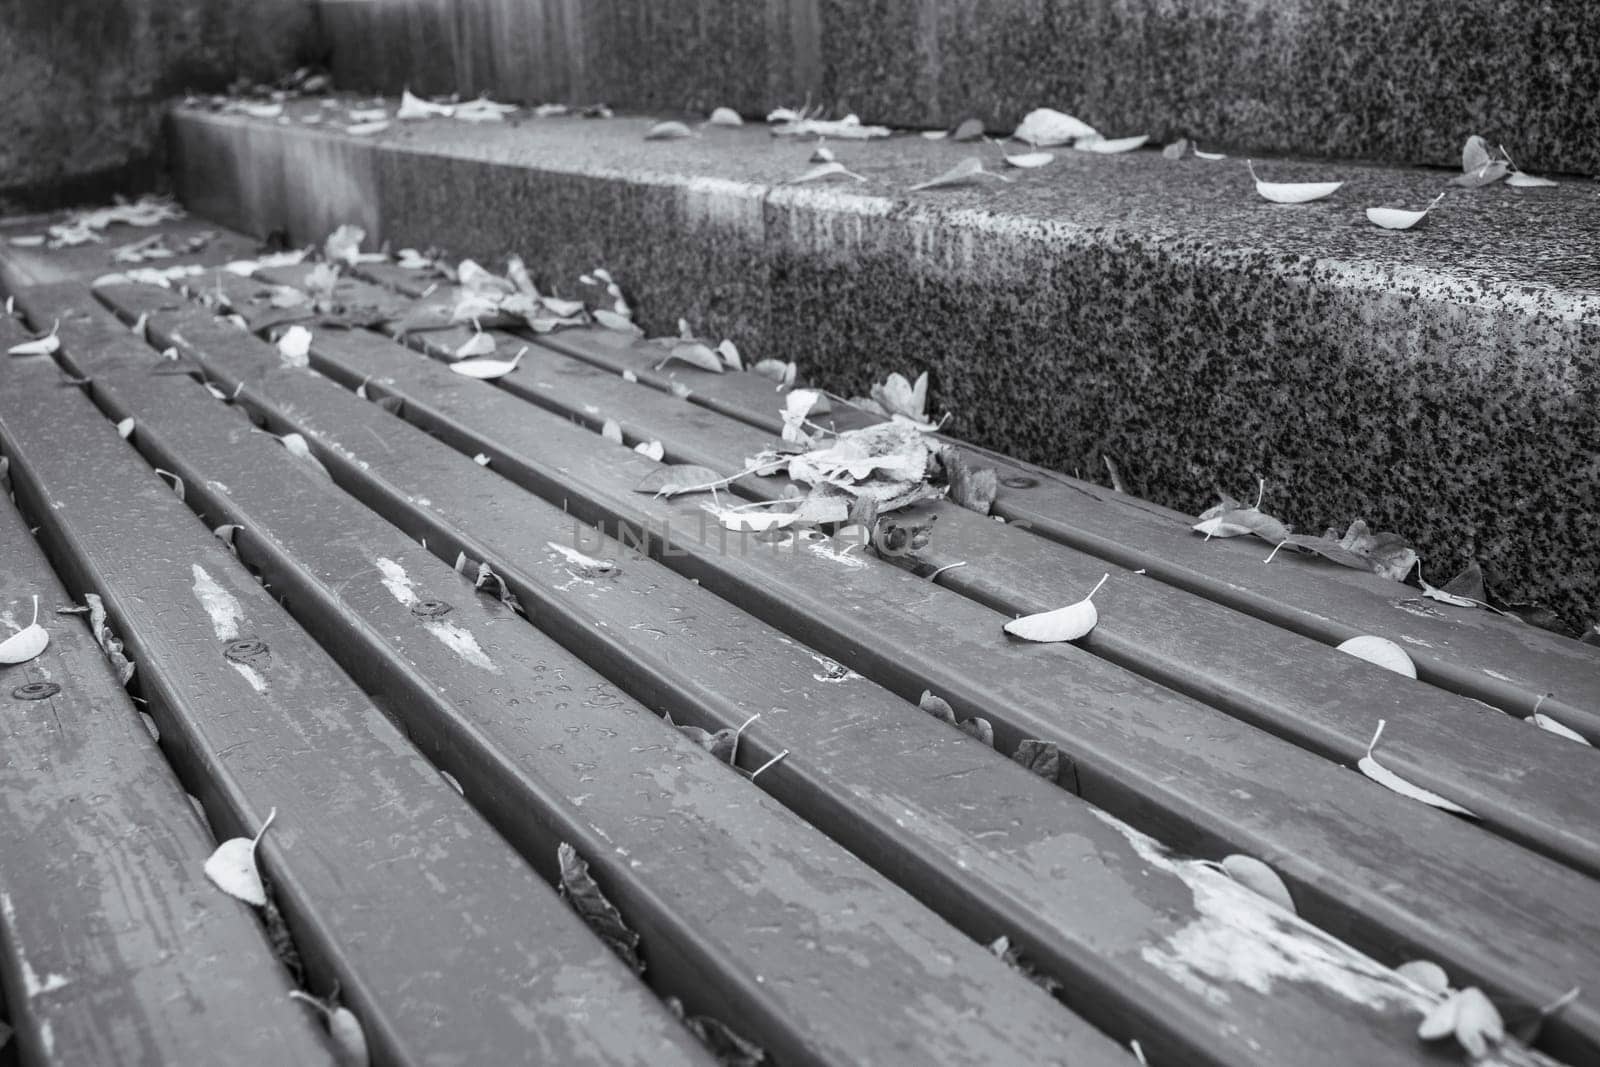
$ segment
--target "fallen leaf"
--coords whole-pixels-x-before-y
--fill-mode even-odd
[[[607,309],[595,309],[592,314],[596,321],[604,327],[621,332],[642,336],[644,331],[627,317]]]
[[[1008,182],[1012,180],[984,169],[982,161],[979,157],[969,157],[937,177],[910,187],[908,191],[915,191],[959,185],[970,183],[980,177],[989,177]]]
[[[516,104],[498,103],[486,97],[480,98],[455,105],[454,119],[471,122],[502,122],[505,116],[517,110]]]
[[[1083,600],[1059,609],[1017,618],[1006,623],[1003,628],[1006,633],[1034,642],[1058,642],[1075,640],[1089,633],[1097,623],[1099,615],[1091,597],[1110,578],[1107,573]]]
[[[289,995],[293,999],[309,1004],[317,1009],[328,1032],[335,1049],[337,1067],[370,1067],[370,1054],[363,1029],[357,1017],[348,1009],[333,1002],[331,998],[325,1001],[299,990],[292,990]]]
[[[306,440],[300,433],[292,432],[277,438],[290,454],[312,466],[325,476],[331,478],[331,474],[323,464],[314,456]]]
[[[797,184],[820,180],[835,176],[841,176],[850,178],[860,182],[868,181],[865,177],[849,170],[843,164],[836,162],[825,162],[811,168],[799,176],[788,180],[787,184]]]
[[[1191,148],[1191,142],[1186,138],[1182,138],[1165,146],[1162,150],[1163,157],[1170,160],[1181,160]]]
[[[1451,179],[1451,184],[1465,188],[1477,188],[1496,183],[1506,177],[1509,171],[1509,164],[1503,161],[1491,161],[1480,168]]]
[[[1372,635],[1362,635],[1347,640],[1336,646],[1338,650],[1393,672],[1413,679],[1417,677],[1415,666],[1406,652],[1398,645],[1384,638]]]
[[[297,367],[309,367],[309,353],[313,336],[311,331],[300,325],[291,325],[278,340],[277,346],[286,366]]]
[[[40,655],[49,644],[49,635],[46,629],[37,623],[38,613],[38,596],[33,594],[33,615],[30,624],[0,643],[0,665],[14,665],[30,661]]]
[[[674,359],[713,373],[723,373],[725,365],[723,358],[716,352],[703,343],[697,341],[675,344],[662,361],[662,365]]]
[[[1388,208],[1366,208],[1366,217],[1373,223],[1383,228],[1393,230],[1407,230],[1413,227],[1425,217],[1443,198],[1445,194],[1441,193],[1424,209],[1416,211]]]
[[[950,498],[960,506],[983,515],[989,514],[998,489],[998,477],[993,467],[974,467],[961,450],[953,446],[945,446],[939,452],[941,464],[946,472]]]
[[[1292,536],[1288,527],[1274,517],[1252,507],[1228,510],[1195,524],[1192,529],[1209,537],[1225,538],[1253,534],[1274,545],[1284,542]]]
[[[637,974],[642,975],[646,965],[638,953],[639,935],[628,927],[617,910],[604,895],[589,873],[588,865],[570,844],[562,842],[557,850],[560,873],[560,893],[598,936]]]
[[[1149,134],[1115,139],[1087,138],[1080,140],[1073,146],[1079,150],[1100,154],[1120,154],[1138,149],[1149,141]]]
[[[750,368],[753,372],[777,382],[782,386],[792,384],[796,375],[796,366],[793,362],[785,363],[781,361],[772,359],[764,359],[759,361]]]
[[[757,533],[786,528],[794,523],[796,516],[793,512],[759,512],[725,509],[712,511],[723,528],[737,532],[753,532]]]
[[[624,443],[623,437],[620,425],[613,419],[605,419],[600,432],[601,436],[619,445]]]
[[[1336,563],[1358,570],[1371,571],[1375,569],[1372,560],[1366,556],[1346,548],[1338,542],[1329,538],[1306,534],[1292,534],[1280,547],[1287,546],[1297,550],[1310,552]]]
[[[693,137],[693,131],[684,123],[676,121],[664,121],[651,126],[644,135],[646,140],[666,140]]]
[[[1464,144],[1461,157],[1463,173],[1470,173],[1480,170],[1491,162],[1493,158],[1485,140],[1480,135],[1470,135]]]
[[[1543,188],[1556,187],[1558,183],[1550,179],[1528,174],[1519,170],[1510,174],[1506,181],[1507,186],[1519,188]]]
[[[719,344],[717,351],[729,369],[736,370],[743,370],[743,364],[739,351],[734,343],[730,340],[725,339]]]
[[[950,133],[950,139],[957,142],[969,142],[979,140],[984,136],[985,130],[983,122],[976,118],[968,118],[956,126]]]
[[[712,111],[708,120],[711,125],[734,127],[743,126],[743,119],[736,111],[727,107],[719,107]]]
[[[482,330],[478,330],[458,347],[453,355],[456,360],[492,354],[496,346],[494,336]]]
[[[659,440],[653,440],[649,442],[642,442],[635,445],[634,451],[656,462],[660,462],[664,455],[664,447]]]
[[[135,428],[135,422],[134,418],[130,416],[119,421],[116,426],[119,437],[126,440],[130,437]]]
[[[481,380],[494,380],[505,376],[515,370],[520,360],[529,349],[524,345],[511,360],[471,359],[449,364],[449,369],[454,373]]]
[[[1034,739],[1022,740],[1012,757],[1013,761],[1052,782],[1058,780],[1061,764],[1061,756],[1058,746],[1052,743]]]
[[[1450,592],[1445,588],[1439,588],[1431,585],[1422,577],[1421,563],[1419,559],[1416,569],[1419,583],[1425,597],[1455,606],[1470,608],[1480,606],[1480,601]]]
[[[1506,1035],[1500,1012],[1483,992],[1475,987],[1467,987],[1448,996],[1426,1013],[1418,1028],[1418,1036],[1424,1040],[1436,1040],[1453,1034],[1460,1045],[1474,1058],[1485,1057],[1491,1045],[1499,1043]]]
[[[666,498],[685,493],[708,491],[714,486],[725,484],[726,480],[717,472],[705,467],[691,464],[674,464],[651,471],[635,488],[635,492],[655,494]]]
[[[1196,147],[1194,150],[1194,154],[1197,158],[1208,161],[1215,161],[1222,160],[1226,158],[1225,154],[1219,153],[1205,152]]]
[[[1048,165],[1055,157],[1053,153],[1041,151],[1037,152],[1014,154],[1004,154],[1004,161],[1010,166],[1022,169],[1035,169]]]
[[[1272,202],[1283,204],[1298,204],[1327,197],[1340,188],[1344,183],[1336,182],[1283,183],[1263,181],[1256,176],[1253,167],[1253,161],[1247,161],[1247,166],[1259,195]]]
[[[1244,854],[1230,854],[1220,862],[1224,872],[1234,881],[1291,913],[1298,913],[1287,887],[1281,878],[1270,866],[1258,859]]]
[[[345,132],[355,136],[369,136],[386,130],[391,123],[387,120],[378,120],[371,122],[356,124],[345,127]]]
[[[720,1067],[759,1067],[768,1062],[765,1051],[717,1019],[707,1016],[686,1014],[680,999],[669,995],[664,1002],[669,1010],[681,1020],[686,1028],[704,1044]]]
[[[1539,712],[1535,713],[1524,720],[1548,732],[1583,745],[1592,747],[1591,743],[1582,735],[1564,725],[1552,718]]]
[[[919,700],[919,708],[925,712],[947,723],[951,726],[957,726],[957,718],[950,704],[942,698],[935,695],[930,690],[924,690]]]
[[[59,328],[59,321],[57,320],[48,334],[32,341],[19,343],[10,347],[8,353],[14,356],[39,355],[51,355],[60,349],[60,343],[57,332]]]
[[[986,718],[976,716],[960,723],[958,728],[972,736],[990,748],[994,748],[994,733],[992,725]]]
[[[807,161],[817,163],[828,163],[835,161],[835,156],[832,150],[818,143]]]
[[[1433,792],[1408,781],[1379,763],[1372,753],[1386,725],[1386,720],[1380,719],[1378,726],[1358,767],[1363,775],[1396,793],[1446,811],[1470,817],[1478,818],[1473,812]]]
[[[324,254],[329,263],[354,263],[360,253],[359,249],[366,236],[365,229],[351,224],[342,224],[327,237],[324,244]]]
[[[919,423],[927,423],[926,405],[929,377],[925,370],[918,377],[914,384],[898,372],[890,373],[883,383],[874,384],[871,389],[871,397],[890,415],[903,415]]]
[[[417,97],[407,89],[403,89],[401,102],[395,116],[397,120],[406,121],[419,120],[435,116],[448,117],[454,114],[454,107],[450,105],[438,104]]]
[[[1402,964],[1396,968],[1396,972],[1433,993],[1444,994],[1449,990],[1448,976],[1442,967],[1430,960],[1413,960]]]
[[[1074,117],[1050,108],[1039,108],[1028,113],[1012,134],[1013,138],[1035,146],[1051,146],[1064,144],[1082,138],[1098,136],[1098,131]]]
[[[266,905],[266,894],[256,861],[256,851],[260,841],[274,820],[277,811],[274,806],[254,838],[235,837],[221,843],[204,864],[204,872],[212,882],[225,892],[256,907]]]

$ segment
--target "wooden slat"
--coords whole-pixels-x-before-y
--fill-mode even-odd
[[[1003,476],[1032,483],[1001,487],[993,512],[1049,538],[1289,630],[1332,645],[1368,632],[1406,644],[1423,680],[1492,704],[1522,719],[1536,706],[1600,744],[1600,651],[1483,610],[1455,608],[1420,597],[1416,590],[1369,575],[1282,553],[1271,568],[1259,565],[1266,554],[1254,540],[1206,542],[1190,532],[1191,518],[1079,480],[978,449]],[[658,370],[661,353],[608,330],[576,330],[538,336],[537,343],[609,370],[631,370],[642,382],[661,389],[689,387],[692,401],[776,434],[782,425],[766,379],[750,375],[714,375],[676,362]],[[395,266],[364,265],[361,272],[395,289],[417,295],[429,285]],[[833,415],[821,421],[845,427],[870,423],[879,417],[838,403]],[[441,289],[435,300],[448,301],[450,292]]]
[[[1590,787],[1600,763],[1597,751],[1495,712],[1467,699],[1396,675],[1258,620],[1125,571],[1113,570],[1113,581],[1097,596],[1102,622],[1077,646],[1335,760],[1359,761],[1381,718],[1390,721],[1384,761],[1401,774],[1458,801],[1499,833],[1592,875],[1600,871],[1600,796]],[[502,381],[505,391],[596,427],[607,417],[617,420],[630,440],[661,440],[671,459],[700,464],[732,476],[773,439],[742,423],[709,415],[705,410],[554,353],[529,352],[523,371]],[[1011,616],[1047,610],[1083,597],[1105,571],[1105,562],[938,500],[896,518],[908,523],[938,516],[936,535],[919,557],[924,574],[946,567],[939,582]],[[419,334],[417,340],[435,354],[446,354],[462,341],[458,330]],[[751,495],[776,499],[786,484],[782,478],[746,478],[740,484]]]
[[[742,744],[745,767],[759,767],[781,746],[791,754],[759,780],[775,794],[983,939],[1004,931],[1068,984],[1068,1001],[1124,1036],[1136,1036],[1160,1062],[1281,1063],[1413,1062],[1429,1053],[1412,1039],[1414,1002],[1376,965],[1283,916],[1275,919],[1280,951],[1306,965],[1302,981],[1278,983],[1269,991],[1229,982],[1223,1005],[1196,991],[1162,964],[1162,949],[1184,930],[1205,925],[1187,878],[1209,887],[1228,885],[1195,863],[1153,863],[1130,843],[1130,831],[859,678],[830,680],[816,656],[652,561],[631,559],[601,583],[579,583],[545,542],[571,543],[573,523],[558,508],[515,491],[493,473],[322,379],[284,368],[272,347],[250,341],[195,307],[163,311],[171,300],[148,288],[115,287],[101,294],[131,320],[146,313],[154,344],[175,344],[229,394],[241,384],[240,402],[267,413],[274,430],[306,433],[341,483],[448,559],[459,551],[491,562],[545,628],[613,672],[643,698],[703,727],[737,726],[755,711],[764,715]],[[354,333],[318,342],[373,349],[377,358],[417,359],[379,340]],[[1377,1004],[1332,993],[1349,981]],[[1341,1034],[1331,1045],[1314,1035]],[[1220,959],[1231,953],[1211,939]]]
[[[0,227],[0,285],[13,292],[38,284],[53,284],[71,280],[90,281],[105,275],[138,268],[161,270],[196,264],[212,265],[253,256],[256,241],[193,217],[166,222],[157,227],[136,227],[118,224],[101,231],[102,242],[57,249],[18,246],[10,243],[12,237],[43,234],[53,219],[40,220],[32,225]],[[163,233],[174,248],[181,249],[186,241],[208,233],[213,235],[200,250],[137,264],[115,263],[112,257],[117,248]]]
[[[575,915],[412,749],[397,730],[137,456],[47,357],[0,361],[0,433],[19,501],[41,530],[72,590],[98,590],[129,650],[170,756],[222,835],[255,830],[275,806],[278,818],[262,843],[263,861],[320,993],[337,980],[383,1063],[489,1062],[704,1063],[699,1045]],[[266,643],[266,658],[238,664],[224,655],[233,640],[252,638]],[[66,313],[60,332],[70,340],[75,322]]]
[[[1576,947],[1574,931],[1592,929],[1596,887],[1584,877],[1412,802],[1071,647],[1018,648],[1002,638],[999,614],[907,575],[872,568],[841,585],[838,565],[814,555],[756,544],[747,555],[718,555],[683,538],[670,564],[780,627],[912,698],[926,686],[950,699],[960,713],[989,715],[1008,750],[1023,736],[1056,740],[1073,756],[1084,796],[1168,840],[1202,852],[1226,846],[1270,858],[1305,893],[1302,910],[1322,926],[1391,960],[1397,952],[1422,951],[1527,1004],[1543,1002],[1591,979],[1599,961]],[[355,382],[370,374],[405,380],[406,414],[463,449],[488,453],[501,472],[587,517],[627,516],[629,522],[694,530],[699,504],[652,501],[630,491],[651,466],[601,444],[584,447],[569,422],[542,416],[490,385],[467,390],[445,368],[392,358],[345,366]],[[1600,1028],[1594,1009],[1585,999],[1552,1024],[1551,1036],[1587,1043]],[[918,634],[914,648],[885,645],[883,634]]]
[[[579,846],[642,933],[654,983],[698,1009],[734,1020],[785,1063],[874,1062],[896,1057],[985,1063],[1026,1057],[1047,1046],[1075,1062],[1121,1062],[1126,1054],[1053,1003],[996,959],[756,791],[675,730],[614,693],[601,676],[470,588],[470,583],[323,479],[312,492],[295,492],[305,468],[186,378],[150,374],[159,358],[117,326],[99,343],[69,348],[73,366],[94,377],[100,402],[112,418],[136,417],[140,447],[155,464],[180,472],[197,487],[225,483],[228,492],[193,491],[206,522],[238,522],[248,533],[240,552],[294,605],[302,620],[463,784],[508,837],[551,867],[560,839]],[[441,643],[388,588],[402,571],[413,585],[454,605],[447,619],[476,643],[470,661]],[[305,510],[318,514],[318,526],[303,523]]]
[[[332,1062],[310,1013],[287,998],[292,985],[252,918],[215,890],[201,870],[213,842],[82,620],[56,611],[74,606],[10,501],[0,499],[0,615],[19,626],[28,626],[34,594],[51,641],[44,654],[28,663],[0,668],[0,968],[0,980],[11,992],[13,1039],[31,1064],[77,1067],[139,1063],[258,1064],[279,1059],[308,1064]],[[20,331],[0,323],[0,345],[12,344]]]

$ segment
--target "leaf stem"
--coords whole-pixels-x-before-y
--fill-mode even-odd
[[[1096,585],[1084,599],[1088,600],[1092,599],[1093,595],[1109,580],[1109,573],[1105,573]]]
[[[277,810],[275,806],[270,809],[268,816],[257,833],[252,840],[252,844],[251,849],[253,854],[259,843],[266,832],[275,819]]]
[[[790,749],[784,749],[777,755],[750,774],[750,780],[753,782],[757,776],[786,757],[789,753]]]
[[[1386,719],[1380,719],[1378,725],[1366,751],[1366,757],[1371,758],[1376,745],[1386,725]]]

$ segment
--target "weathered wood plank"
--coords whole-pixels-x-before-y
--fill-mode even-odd
[[[67,351],[73,367],[94,378],[99,402],[111,418],[135,417],[137,445],[153,463],[184,475],[205,522],[241,524],[240,555],[264,574],[310,629],[460,782],[508,838],[555,873],[555,847],[562,839],[577,845],[644,939],[654,984],[699,1010],[735,1022],[785,1063],[866,1063],[909,1057],[928,1062],[989,1062],[1041,1057],[1053,1062],[1122,1062],[1126,1054],[906,895],[740,779],[671,727],[615,693],[606,680],[493,601],[474,594],[469,582],[318,475],[307,491],[307,468],[187,378],[152,374],[160,359],[115,324],[93,343],[81,327]],[[396,601],[395,584],[450,603],[448,634]],[[257,343],[233,330],[233,345]]]
[[[29,227],[7,227],[0,235],[0,285],[14,292],[33,285],[58,283],[71,280],[87,282],[104,275],[135,268],[168,269],[182,265],[217,264],[254,255],[255,240],[193,217],[163,223],[155,228],[114,225],[101,232],[102,242],[57,249],[18,246],[9,242],[11,237],[42,234],[53,219],[44,219]],[[133,264],[116,262],[112,256],[120,247],[154,237],[165,237],[167,246],[179,254]]]
[[[1168,952],[1186,930],[1220,960],[1250,953],[1255,937],[1206,920],[1196,896],[1228,885],[1194,862],[1152,862],[1147,851],[1160,848],[858,677],[828,670],[828,663],[650,560],[631,559],[602,579],[581,579],[547,543],[573,544],[573,523],[558,508],[512,489],[494,473],[322,379],[284,367],[277,353],[194,308],[168,310],[164,293],[118,286],[101,294],[131,319],[145,313],[156,345],[175,344],[229,394],[240,385],[239,402],[266,413],[274,430],[301,432],[312,440],[337,480],[448,560],[458,551],[491,562],[544,628],[578,649],[654,705],[704,728],[736,727],[758,711],[764,718],[744,736],[741,764],[754,770],[784,747],[791,754],[759,779],[762,785],[984,940],[1003,931],[1066,984],[1069,1002],[1121,1036],[1137,1037],[1152,1055],[1177,1061],[1230,1063],[1411,1062],[1430,1053],[1413,1040],[1414,1000],[1377,965],[1280,914],[1265,923],[1283,960],[1298,960],[1299,977],[1256,988],[1232,975],[1211,975],[1225,1003],[1195,990]],[[377,339],[354,333],[320,342],[377,349],[377,358],[418,358]],[[1231,904],[1247,914],[1261,902],[1235,896]],[[1335,1044],[1315,1036],[1337,1032]]]
[[[1522,719],[1536,706],[1600,744],[1600,654],[1592,648],[1484,610],[1456,608],[1420,597],[1416,590],[1370,575],[1282,553],[1270,568],[1259,565],[1265,554],[1252,539],[1206,542],[1191,532],[1192,518],[1079,480],[978,449],[1009,481],[998,493],[994,513],[1033,532],[1200,596],[1330,645],[1370,632],[1406,645],[1424,681],[1490,703]],[[657,369],[661,353],[612,330],[573,330],[538,336],[537,343],[609,370],[633,372],[640,381],[661,389],[690,388],[689,400],[775,434],[782,425],[765,379],[747,375],[714,375],[680,363]],[[361,273],[415,296],[427,286],[396,266],[364,265]],[[820,421],[844,428],[878,421],[878,416],[836,402],[834,413]]]
[[[70,589],[98,591],[134,662],[168,753],[222,835],[256,830],[274,806],[279,814],[260,851],[318,992],[338,981],[382,1063],[491,1062],[704,1063],[700,1047],[573,913],[416,753],[394,727],[196,519],[47,357],[0,360],[0,432],[19,502],[40,531]]]
[[[1230,848],[1267,857],[1306,895],[1301,909],[1324,927],[1390,960],[1399,952],[1425,952],[1523,1004],[1541,1003],[1591,979],[1600,961],[1574,944],[1573,931],[1591,929],[1595,891],[1592,881],[1375,785],[1072,647],[1017,648],[1002,638],[1001,616],[963,597],[887,568],[872,568],[840,584],[838,564],[812,553],[753,543],[748,554],[723,555],[693,542],[699,504],[652,500],[630,491],[652,465],[583,437],[567,420],[544,417],[494,387],[464,381],[444,368],[393,355],[358,362],[363,352],[340,353],[350,385],[377,375],[404,382],[405,414],[465,451],[486,453],[499,471],[587,518],[627,517],[629,525],[669,523],[676,532],[670,564],[770,622],[913,699],[925,686],[950,699],[961,715],[989,715],[1008,751],[1024,736],[1057,741],[1074,759],[1083,796],[1165,839],[1199,852]],[[1552,1037],[1587,1043],[1600,1029],[1593,1007],[1581,1001],[1552,1026]],[[917,648],[885,647],[884,633],[918,633]],[[324,350],[341,342],[333,333],[323,335]]]
[[[51,642],[39,659],[0,669],[0,970],[0,981],[15,994],[10,1003],[14,1040],[32,1064],[72,1067],[142,1063],[260,1064],[284,1059],[308,1064],[333,1062],[310,1014],[286,996],[293,985],[254,921],[208,883],[201,866],[215,846],[88,629],[78,617],[56,614],[71,601],[8,498],[0,502],[0,617],[26,627],[35,595]],[[0,343],[12,344],[13,331],[0,324]]]
[[[1100,593],[1101,623],[1077,646],[1333,759],[1353,763],[1360,759],[1381,718],[1391,723],[1384,750],[1387,765],[1409,778],[1450,797],[1481,816],[1484,826],[1592,875],[1600,871],[1600,796],[1591,787],[1600,753],[1445,691],[1396,675],[1259,620],[1126,571],[1113,570],[1113,581]],[[597,428],[607,417],[618,421],[629,440],[661,440],[670,459],[703,465],[729,476],[744,470],[748,458],[773,441],[760,431],[557,354],[530,350],[521,371],[500,381],[506,391]],[[939,519],[934,538],[918,556],[922,574],[960,563],[940,574],[940,583],[1011,616],[1052,609],[1083,597],[1105,571],[1104,561],[980,516],[949,502],[938,500],[906,513],[900,522]],[[739,486],[752,496],[775,499],[787,483],[778,478],[745,478]],[[419,334],[417,341],[437,356],[454,350],[460,330]]]

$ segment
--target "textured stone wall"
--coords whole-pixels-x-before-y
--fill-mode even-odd
[[[239,74],[272,79],[315,53],[316,0],[0,0],[0,171],[0,214],[102,200],[113,194],[157,187],[163,180],[162,119],[171,97],[190,89],[219,90]]]
[[[1504,145],[1526,169],[1594,173],[1600,161],[1600,6],[1586,0],[1022,0],[321,0],[335,68],[344,84],[375,89],[496,94],[526,101],[608,102],[624,109],[705,109],[726,104],[750,116],[806,99],[896,127],[941,127],[976,115],[1001,132],[1036,105],[1067,109],[1112,135],[1187,136],[1226,150],[1457,166],[1461,143],[1473,132]]]

